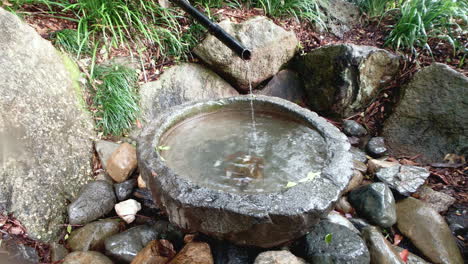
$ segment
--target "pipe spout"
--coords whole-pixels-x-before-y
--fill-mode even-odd
[[[233,51],[237,55],[244,60],[250,60],[252,55],[250,50],[245,47],[230,35],[218,25],[214,23],[207,17],[202,13],[194,7],[186,0],[169,0],[180,7],[202,25],[207,28],[209,32]]]

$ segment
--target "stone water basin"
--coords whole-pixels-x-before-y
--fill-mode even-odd
[[[156,202],[168,215],[171,222],[187,230],[201,232],[219,239],[226,239],[240,245],[257,246],[267,248],[279,245],[304,235],[328,213],[348,184],[352,174],[352,160],[347,139],[338,129],[315,113],[282,99],[264,96],[255,96],[254,102],[255,116],[255,130],[251,121],[250,96],[239,96],[215,100],[189,103],[172,108],[147,124],[141,134],[137,147],[139,168],[151,191]]]

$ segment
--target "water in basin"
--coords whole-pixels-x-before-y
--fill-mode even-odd
[[[160,143],[159,149],[168,166],[176,172],[179,176],[184,177],[198,185],[227,192],[241,193],[264,193],[281,191],[291,182],[297,182],[307,177],[309,173],[319,172],[325,164],[327,157],[327,153],[325,140],[316,130],[305,125],[301,122],[292,120],[272,113],[255,111],[256,130],[254,136],[252,132],[252,123],[251,112],[247,110],[227,110],[200,115],[185,120],[166,132]]]

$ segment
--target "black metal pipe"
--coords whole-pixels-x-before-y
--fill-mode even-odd
[[[245,47],[241,44],[224,30],[218,25],[212,22],[211,20],[185,0],[169,0],[180,7],[206,28],[207,28],[210,33],[222,42],[239,56],[242,60],[250,60],[251,56],[251,51]]]

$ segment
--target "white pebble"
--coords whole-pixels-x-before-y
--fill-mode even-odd
[[[143,179],[141,175],[142,174],[140,174],[137,179],[138,187],[142,189],[145,189],[147,187],[146,183]]]
[[[128,199],[130,200],[123,201],[115,205],[115,210],[118,216],[122,218],[127,224],[131,223],[135,220],[135,216],[138,211],[141,210],[141,204],[133,199]]]

